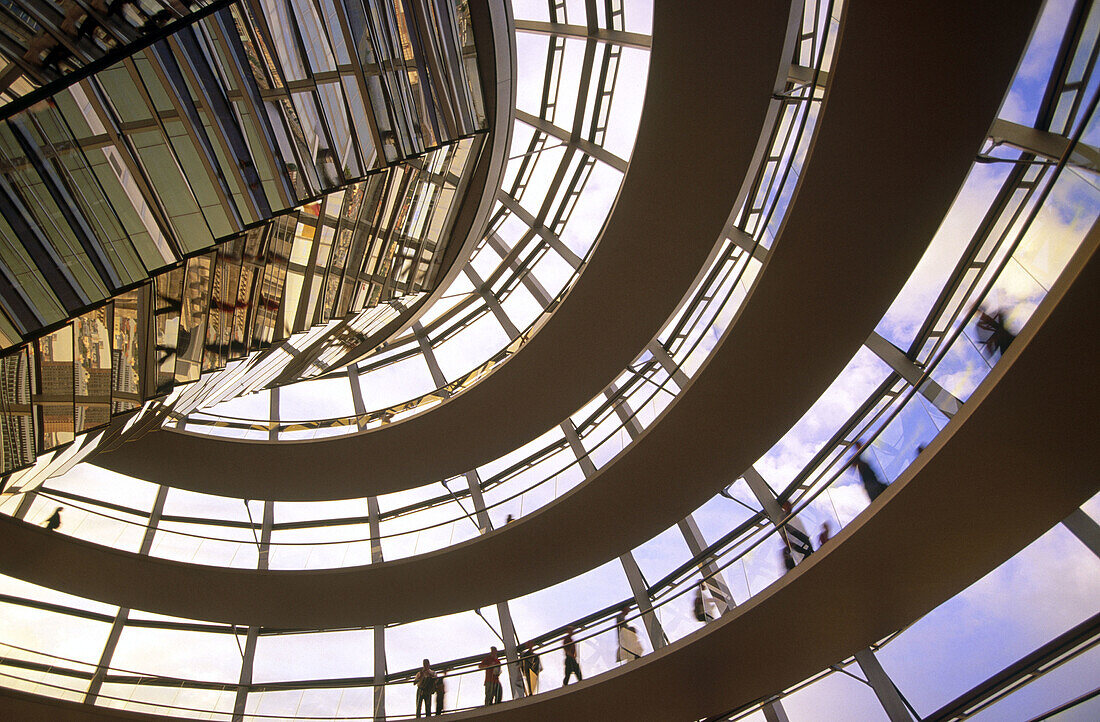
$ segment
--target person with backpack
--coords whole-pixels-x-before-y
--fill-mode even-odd
[[[520,667],[527,690],[527,695],[535,695],[538,691],[539,675],[541,671],[542,667],[539,657],[534,651],[532,642],[528,642],[523,646],[519,659]]]
[[[421,717],[421,705],[423,705],[425,716],[431,716],[431,699],[436,686],[436,674],[431,670],[429,659],[424,659],[422,667],[417,672],[413,680],[417,690],[416,695],[416,718]]]

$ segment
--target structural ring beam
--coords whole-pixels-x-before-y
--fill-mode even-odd
[[[493,533],[431,554],[365,567],[303,571],[267,571],[214,568],[149,558],[57,536],[6,519],[0,569],[17,577],[92,598],[171,615],[277,627],[352,626],[419,619],[482,606],[530,592],[595,567],[681,519],[762,454],[825,389],[863,341],[920,256],[966,175],[1024,46],[1038,2],[1022,3],[999,10],[997,33],[987,32],[993,0],[929,15],[919,9],[853,1],[845,20],[845,38],[813,155],[766,273],[724,342],[677,403],[628,452],[556,502]],[[911,73],[911,58],[920,49],[922,73]],[[974,42],[954,43],[957,32],[973,32]],[[910,71],[907,84],[886,83],[886,79]],[[749,423],[733,426],[734,414],[744,414]],[[814,348],[814,365],[804,363],[807,348]],[[852,138],[859,136],[861,154],[852,153]],[[883,229],[893,229],[890,243],[883,243]],[[555,540],[569,540],[568,555]]]
[[[1100,393],[1089,365],[1078,361],[1100,353],[1100,341],[1079,332],[1081,320],[1090,318],[1100,301],[1100,259],[1095,255],[1100,229],[1094,227],[1088,240],[1007,353],[951,423],[906,472],[884,491],[871,513],[863,514],[794,570],[732,612],[691,635],[640,660],[572,686],[479,711],[450,715],[455,719],[543,720],[597,717],[601,719],[697,719],[715,711],[736,708],[788,686],[921,617],[1002,562],[1086,501],[1096,490],[1094,471],[1100,457],[1091,426],[1078,421],[1094,416]],[[0,694],[0,707],[12,719],[93,722],[121,719],[162,720],[155,716],[103,710],[7,691]],[[774,642],[776,629],[801,642],[798,656]],[[714,665],[714,659],[742,658],[750,651],[752,664]],[[806,613],[806,599],[813,599],[812,613]]]
[[[1007,353],[951,423],[877,501],[877,507],[857,518],[817,553],[747,603],[695,633],[640,660],[579,684],[483,711],[455,714],[455,719],[506,719],[510,722],[553,719],[695,719],[748,704],[791,685],[918,619],[991,571],[1087,501],[1097,490],[1095,471],[1100,458],[1093,425],[1080,421],[1095,417],[1100,395],[1090,364],[1081,362],[1100,353],[1095,334],[1080,334],[1080,325],[1100,308],[1100,259],[1092,252],[1100,238],[1100,228],[1094,227],[1090,238]],[[777,640],[777,631],[784,639],[799,640],[797,655]],[[751,663],[715,664],[718,659],[736,659]]]

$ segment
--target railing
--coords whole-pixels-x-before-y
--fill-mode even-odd
[[[164,517],[150,553],[180,560],[253,567],[263,552],[273,569],[364,564],[370,562],[372,545],[380,543],[386,560],[421,553],[476,536],[489,528],[478,523],[478,514],[484,514],[496,528],[561,496],[628,448],[637,434],[650,425],[681,392],[684,381],[697,370],[748,295],[748,288],[763,263],[752,255],[770,242],[785,214],[816,124],[815,105],[825,94],[821,86],[791,81],[789,91],[774,101],[780,110],[768,132],[768,153],[756,170],[746,205],[735,214],[707,271],[660,335],[663,364],[648,349],[602,393],[562,424],[574,425],[581,448],[568,450],[564,432],[557,428],[548,431],[549,443],[517,460],[515,451],[472,472],[486,478],[479,486],[486,500],[484,509],[474,509],[466,479],[460,476],[440,482],[446,492],[413,507],[399,506],[379,516],[381,535],[355,538],[336,533],[339,527],[366,531],[371,520],[363,515],[330,521],[327,528],[275,525],[270,542],[259,548],[260,531],[247,521],[225,526],[226,537],[209,536],[198,531],[206,520]],[[836,13],[832,3],[821,3],[805,13],[803,33],[794,61],[807,63],[812,76],[827,72],[832,55],[825,52]],[[96,534],[101,540],[111,534],[104,527],[116,529],[115,540],[126,540],[134,549],[143,532],[134,528],[137,509],[94,510],[92,500],[42,491],[44,497],[70,504],[70,509],[96,515]],[[300,421],[266,425],[247,423],[247,429],[268,435],[293,425],[308,430],[326,422]],[[437,518],[444,507],[450,507],[449,517],[407,528],[419,510]],[[361,417],[328,420],[354,432],[363,421]],[[192,527],[192,531],[166,528],[165,523]],[[301,541],[279,540],[280,535],[306,537]],[[400,495],[378,497],[381,504]]]
[[[628,593],[567,625],[552,623],[535,636],[522,635],[544,659],[543,680],[551,680],[559,667],[546,655],[557,652],[566,625],[575,627],[585,677],[613,668],[618,644],[616,615],[623,609],[634,610],[626,620],[661,633],[650,642],[657,647],[682,638],[706,624],[696,619],[693,595],[702,587],[713,604],[704,605],[719,614],[769,586],[783,574],[782,549],[787,548],[797,563],[797,553],[784,531],[792,519],[835,522],[834,533],[848,524],[870,503],[850,469],[857,445],[866,444],[865,454],[885,484],[896,478],[949,420],[928,396],[927,379],[937,380],[958,398],[967,397],[994,364],[996,355],[982,353],[984,331],[975,324],[974,306],[991,300],[1021,302],[1010,319],[1014,326],[1023,323],[1031,312],[1027,306],[1041,299],[1050,283],[1038,280],[1034,265],[1036,243],[1053,252],[1043,277],[1052,281],[1091,227],[1100,204],[1100,189],[1064,160],[1057,162],[1031,156],[1012,159],[1013,166],[1026,166],[1022,178],[1005,178],[1002,188],[1025,182],[1039,189],[1022,203],[998,210],[1013,223],[989,223],[972,242],[979,246],[991,245],[998,262],[986,264],[975,279],[960,271],[973,263],[965,252],[956,267],[945,274],[944,303],[935,303],[911,348],[920,349],[936,344],[915,383],[883,363],[859,401],[854,412],[831,421],[818,450],[787,483],[779,483],[775,497],[795,503],[794,512],[782,518],[770,517],[760,506],[758,494],[743,477],[734,481],[722,497],[746,507],[729,532],[645,589],[655,611],[636,612],[636,597]],[[456,658],[433,667],[448,674],[449,709],[475,706],[482,692],[476,655]],[[251,685],[250,696],[279,693],[291,708],[313,689],[373,689],[375,676]],[[385,675],[388,718],[411,712],[413,669]],[[1051,249],[1043,225],[1059,218],[1064,209],[1091,209],[1092,219],[1078,225],[1061,225],[1060,246]],[[234,689],[236,685],[141,675],[151,689]],[[324,719],[369,719],[369,705],[350,704],[345,711],[337,700]],[[870,351],[862,350],[836,384],[848,389],[852,377],[863,374]],[[1096,100],[1082,107],[1073,140],[1096,120]],[[1020,270],[1036,278],[1034,286],[1021,289],[1010,285]],[[571,581],[510,603],[514,611],[530,603],[532,598],[576,582]],[[189,711],[159,702],[140,702],[138,708]],[[75,678],[87,672],[85,661],[82,668],[66,668],[61,677]],[[821,423],[820,402],[805,417]],[[271,718],[310,718],[306,715],[271,713]],[[201,711],[227,717],[232,713],[205,707]],[[132,679],[134,674],[115,669],[119,680]],[[640,557],[650,542],[634,550]],[[660,626],[647,625],[651,613]],[[222,626],[219,631],[234,633],[234,629]],[[262,711],[249,717],[267,718]],[[965,188],[960,203],[969,198]],[[960,378],[960,369],[972,375]]]

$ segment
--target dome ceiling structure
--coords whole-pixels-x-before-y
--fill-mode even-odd
[[[828,0],[784,4],[499,0],[339,0],[312,5],[271,1],[259,36],[285,66],[288,38],[315,63],[320,41],[339,59],[334,68],[258,96],[264,102],[360,73],[367,85],[396,69],[439,99],[456,93],[443,77],[481,78],[485,129],[339,189],[290,222],[284,280],[269,347],[232,350],[237,328],[214,302],[233,265],[232,241],[211,251],[203,347],[193,355],[185,315],[149,314],[155,372],[177,384],[171,393],[115,409],[111,425],[79,427],[98,398],[48,396],[42,362],[62,331],[72,334],[74,375],[85,315],[0,357],[0,433],[10,467],[0,491],[0,708],[12,719],[387,720],[413,717],[422,658],[445,683],[437,701],[457,718],[546,719],[957,719],[958,709],[1086,709],[1090,657],[1100,576],[1090,373],[1091,341],[1078,336],[1096,301],[1100,9],[1085,1],[915,5]],[[118,57],[186,57],[181,32],[215,45],[226,24],[262,2],[207,6],[99,55],[41,55],[73,65],[82,89]],[[978,624],[991,577],[1021,600],[1038,599],[1061,573],[1056,603],[989,612],[1037,626],[967,637],[951,626],[962,617]],[[369,234],[394,238],[394,270],[434,264],[434,279],[409,293],[368,270]],[[13,113],[35,114],[34,93],[67,92],[3,42],[0,51],[23,75],[7,98]],[[392,59],[372,66],[346,32],[364,12],[395,32]],[[573,639],[584,679],[557,687]],[[399,92],[374,109],[425,108],[446,126],[446,105],[403,106]],[[357,192],[378,199],[354,222],[345,211]],[[187,292],[199,263],[196,255],[172,271]],[[489,705],[491,668],[498,663],[505,704]],[[320,256],[343,233],[353,262]],[[60,21],[38,29],[64,47]],[[111,296],[106,326],[128,306]],[[1048,587],[1024,588],[1022,568]],[[49,419],[74,408],[65,430]],[[186,88],[202,96],[202,72]]]

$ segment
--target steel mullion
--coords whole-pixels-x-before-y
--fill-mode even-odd
[[[116,614],[98,664],[82,701],[86,704],[94,704],[99,695],[103,682],[110,672],[111,664],[121,634],[128,622],[130,609],[122,606]],[[159,485],[153,506],[149,514],[149,520],[144,534],[142,543],[138,553],[142,555],[149,555],[163,511],[169,487],[163,485]]]
[[[195,80],[194,84],[201,96],[203,107],[207,114],[210,125],[218,130],[215,139],[229,163],[229,168],[256,218],[261,221],[271,217],[274,213],[263,190],[256,165],[242,128],[238,123],[230,100],[226,95],[226,86],[217,73],[217,67],[213,60],[217,55],[210,48],[208,53],[209,33],[203,38],[192,28],[186,28],[173,37],[173,42],[177,42]]]

